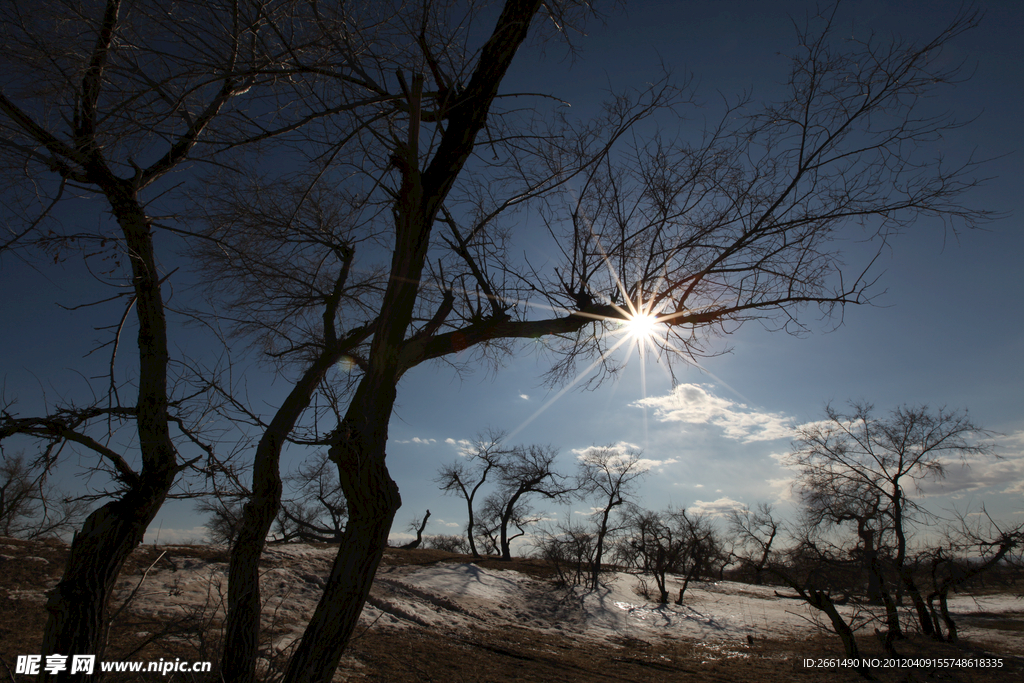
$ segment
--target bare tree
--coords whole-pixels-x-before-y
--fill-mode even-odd
[[[967,515],[957,515],[956,524],[947,529],[943,544],[928,551],[933,589],[928,595],[927,602],[934,625],[934,635],[937,639],[958,642],[958,628],[948,608],[948,598],[950,591],[956,590],[994,568],[1009,558],[1012,551],[1024,546],[1024,522],[1014,526],[1000,525],[983,510],[976,523],[970,523]],[[943,637],[943,625],[947,631]]]
[[[720,554],[720,544],[715,527],[710,517],[702,513],[688,514],[683,508],[672,515],[673,520],[682,533],[686,546],[683,558],[684,579],[675,604],[682,606],[685,592],[691,581],[700,579],[701,576],[709,577],[714,574],[713,564]]]
[[[2,465],[0,469],[0,534],[10,537],[20,536],[24,531],[26,523],[38,514],[39,498],[31,470],[23,454],[9,455],[4,452]]]
[[[837,314],[845,304],[870,302],[874,279],[870,261],[843,272],[843,238],[852,223],[866,224],[878,247],[922,216],[940,216],[971,227],[986,214],[964,208],[958,197],[973,185],[971,162],[950,168],[915,155],[955,119],[921,117],[915,106],[920,98],[958,75],[938,61],[939,48],[975,23],[974,15],[959,15],[939,37],[923,44],[847,43],[841,51],[830,40],[831,16],[815,17],[799,41],[804,52],[794,57],[790,93],[777,105],[735,104],[697,145],[657,136],[634,146],[618,145],[640,120],[681,115],[688,92],[661,80],[637,92],[619,93],[593,124],[574,122],[564,110],[526,117],[500,97],[502,80],[542,6],[537,0],[506,0],[490,31],[471,29],[475,18],[436,3],[414,18],[401,11],[368,14],[354,4],[321,9],[317,26],[335,27],[331,56],[310,71],[325,75],[317,101],[338,102],[337,117],[308,142],[313,167],[303,176],[311,190],[294,196],[320,197],[325,186],[351,206],[370,243],[322,262],[359,258],[370,266],[344,272],[381,272],[378,288],[349,310],[333,306],[310,332],[272,348],[279,358],[309,359],[351,330],[345,353],[358,370],[351,392],[339,393],[338,424],[322,441],[338,467],[351,518],[327,587],[289,666],[288,682],[329,678],[354,627],[401,499],[385,465],[387,429],[402,374],[422,363],[469,350],[494,358],[515,348],[514,340],[549,337],[557,358],[550,379],[567,379],[579,359],[599,354],[611,371],[609,332],[620,323],[652,313],[667,329],[663,350],[695,355],[714,351],[705,343],[724,326],[757,318],[800,332],[799,314],[809,304]],[[255,661],[260,526],[276,506],[271,457],[256,469],[251,533],[244,526],[234,580],[239,596],[229,611],[228,634],[235,646],[224,668],[248,681]],[[560,263],[542,267],[518,256],[516,239],[537,239],[511,229],[521,212],[538,210]],[[555,27],[574,23],[574,5],[543,5],[543,11],[557,13]],[[210,238],[231,240],[222,226],[238,226],[222,213],[210,221]],[[305,293],[310,312],[345,289],[344,281],[325,295]],[[291,280],[287,270],[271,270],[273,287]],[[249,309],[271,310],[263,301],[251,300]],[[338,250],[324,244],[324,258]]]
[[[70,533],[79,525],[88,511],[86,501],[74,498],[47,482],[47,471],[33,468],[23,453],[12,454],[0,453],[0,535],[4,536],[33,539],[62,536]]]
[[[551,447],[533,445],[515,447],[497,466],[497,489],[485,502],[485,518],[490,518],[493,526],[497,525],[498,547],[502,560],[511,560],[511,542],[525,533],[525,528],[539,520],[525,500],[529,495],[538,495],[553,501],[563,501],[578,490],[575,485],[555,469],[555,460],[559,451]],[[510,536],[510,527],[516,527],[519,532]]]
[[[251,493],[232,552],[223,672],[228,681],[253,681],[260,608],[258,559],[281,502],[280,452],[288,438],[329,449],[350,513],[328,585],[288,668],[287,682],[329,680],[356,624],[401,498],[385,464],[388,429],[400,378],[416,365],[467,351],[494,359],[516,348],[515,340],[546,337],[556,358],[550,379],[568,378],[577,360],[600,355],[612,371],[609,334],[620,323],[652,313],[667,330],[662,349],[670,355],[714,353],[708,342],[724,328],[757,318],[799,332],[801,310],[816,305],[828,314],[872,299],[870,260],[844,272],[843,241],[851,224],[864,223],[878,246],[922,216],[940,216],[970,227],[985,215],[962,207],[959,195],[973,185],[971,162],[949,168],[921,154],[955,119],[921,117],[916,101],[957,76],[938,59],[941,46],[974,24],[974,15],[958,15],[938,38],[922,44],[845,41],[839,50],[830,41],[831,16],[814,17],[800,39],[788,93],[776,106],[737,102],[696,143],[657,134],[627,146],[637,122],[658,119],[674,130],[690,94],[663,77],[637,91],[617,92],[594,122],[575,121],[557,100],[538,97],[530,115],[501,83],[529,32],[567,31],[589,11],[587,3],[506,0],[494,14],[438,1],[412,11],[403,3],[278,3],[223,2],[168,13],[163,3],[137,3],[122,17],[120,0],[108,0],[94,18],[70,2],[69,20],[47,3],[5,3],[4,150],[35,178],[54,177],[53,189],[5,243],[8,248],[41,231],[38,219],[66,189],[87,187],[103,194],[119,223],[115,242],[132,268],[130,283],[139,330],[138,401],[77,413],[91,420],[130,420],[137,426],[143,468],[137,475],[116,450],[79,443],[111,462],[130,494],[103,512],[103,521],[125,513],[116,550],[98,542],[108,525],[87,523],[79,547],[108,566],[70,562],[62,595],[74,595],[71,576],[111,577],[161,503],[180,468],[172,437],[174,398],[168,390],[167,324],[151,230],[166,228],[209,247],[200,260],[217,309],[285,372],[293,372],[292,391],[261,430],[253,464]],[[142,192],[164,198],[156,182],[181,165],[204,135],[210,150],[238,151],[206,193],[196,190],[198,235],[161,219]],[[520,256],[517,241],[539,237],[513,228],[527,210],[539,217],[558,262],[535,264]],[[279,164],[244,160],[241,142],[262,144],[274,134],[288,135],[294,156]],[[327,397],[336,423],[326,435],[315,423],[294,434],[317,391]],[[5,430],[70,439],[66,421],[7,421]],[[46,640],[44,652],[99,652],[92,634]],[[56,633],[100,622],[65,610]],[[63,247],[75,233],[65,234],[43,246]],[[232,108],[244,96],[254,106]]]
[[[155,230],[173,231],[177,212],[168,200],[190,162],[251,136],[264,137],[271,132],[265,124],[289,118],[271,100],[290,64],[302,51],[285,51],[269,25],[289,9],[245,0],[203,3],[123,2],[119,0],[32,2],[12,0],[0,8],[0,30],[4,37],[0,89],[0,140],[8,233],[0,249],[5,256],[41,253],[56,261],[77,253],[114,292],[97,305],[110,320],[98,326],[109,333],[109,370],[86,402],[64,398],[43,416],[20,416],[4,410],[0,438],[22,433],[44,443],[44,456],[57,454],[65,443],[96,459],[111,482],[110,499],[91,513],[75,537],[62,578],[50,598],[41,653],[102,653],[106,604],[124,560],[137,545],[183,469],[212,454],[212,445],[199,437],[195,425],[206,420],[189,405],[203,397],[204,387],[189,386],[181,359],[171,359],[164,286],[174,272],[158,254]],[[138,329],[134,368],[122,368],[121,334]],[[113,432],[128,424],[135,432],[133,448],[123,450]],[[181,444],[201,455],[187,458],[178,456]],[[199,143],[216,139],[226,144],[204,147]],[[66,203],[77,206],[68,213],[56,208]]]
[[[901,636],[895,610],[882,583],[877,543],[886,529],[891,533],[894,570],[913,601],[923,633],[933,634],[933,626],[927,606],[915,581],[913,567],[908,555],[908,540],[916,514],[920,509],[909,495],[908,488],[929,479],[942,479],[951,458],[965,463],[966,456],[991,454],[991,445],[976,440],[988,434],[970,419],[966,411],[932,410],[927,407],[897,407],[886,417],[876,417],[870,404],[852,402],[849,414],[826,405],[827,420],[801,428],[788,462],[799,471],[797,488],[808,502],[812,516],[837,523],[854,521],[876,589],[886,603],[889,614],[890,639]]]
[[[427,509],[424,516],[415,518],[411,521],[408,527],[409,530],[416,533],[416,538],[412,541],[401,546],[404,549],[415,549],[421,545],[423,538],[423,532],[427,524],[431,513]]]
[[[892,564],[889,550],[895,545],[894,532],[890,518],[886,513],[885,499],[878,486],[869,486],[863,480],[858,481],[845,477],[825,477],[816,478],[810,477],[800,481],[800,494],[803,500],[804,527],[825,530],[848,524],[854,525],[858,546],[850,551],[851,557],[858,557],[863,573],[867,578],[866,594],[868,602],[885,605],[887,628],[885,639],[886,650],[892,652],[893,640],[902,636],[896,600],[886,578],[886,567]]]
[[[320,451],[283,478],[290,493],[283,499],[273,527],[272,542],[279,543],[294,541],[336,543],[342,537],[347,517],[347,507],[337,479],[337,473],[324,452]],[[251,494],[245,490],[235,490],[216,485],[216,490],[196,504],[196,511],[206,516],[206,527],[212,542],[231,544],[239,534],[242,522],[244,504]]]
[[[783,523],[775,517],[774,508],[769,502],[759,502],[754,512],[748,508],[741,510],[732,510],[729,514],[729,533],[737,540],[737,546],[746,553],[740,558],[744,565],[753,571],[755,584],[760,585],[773,550],[773,546],[778,541],[780,533],[784,530]]]
[[[610,520],[612,511],[628,502],[638,482],[648,471],[648,465],[642,459],[640,451],[633,449],[624,450],[611,446],[605,448],[589,448],[579,456],[579,488],[582,493],[598,497],[599,506],[593,510],[598,519],[591,562],[589,584],[594,591],[598,588],[602,562],[610,529]]]
[[[782,551],[769,561],[768,569],[775,579],[793,589],[799,598],[815,609],[821,611],[828,619],[833,630],[841,640],[847,657],[854,660],[857,671],[866,678],[873,679],[867,667],[859,658],[860,650],[856,639],[854,626],[836,609],[837,601],[833,596],[828,576],[836,566],[845,563],[844,551],[822,543],[814,537],[811,527],[806,526],[795,532],[795,545]],[[887,650],[891,647],[891,639],[885,639]]]
[[[241,498],[224,495],[214,495],[202,499],[195,505],[195,511],[205,517],[205,526],[209,541],[216,544],[224,544],[229,545],[237,535],[241,522],[242,507],[244,503]]]
[[[590,585],[593,577],[593,569],[596,535],[590,525],[575,521],[570,514],[565,520],[544,531],[536,542],[536,546],[541,556],[553,570],[560,585],[567,586]]]
[[[281,508],[276,521],[277,540],[282,541],[297,539],[302,541],[336,543],[342,539],[347,517],[347,506],[337,476],[336,470],[324,451],[320,451],[311,460],[301,463],[295,472],[286,477],[285,481],[293,493],[289,498],[282,500]]]
[[[683,582],[676,604],[682,604],[686,589],[692,580],[704,574],[710,574],[710,561],[716,555],[717,545],[714,528],[709,518],[701,514],[688,514],[685,509],[668,510],[663,512],[653,512],[633,507],[628,518],[627,536],[619,542],[616,553],[618,562],[654,577],[659,592],[658,601],[663,604],[669,601],[668,578],[670,574],[683,576]]]
[[[465,537],[456,535],[435,535],[429,536],[425,539],[426,547],[447,552],[462,554],[466,554],[469,550],[469,546]]]
[[[476,532],[475,527],[474,503],[477,494],[486,481],[488,476],[504,459],[511,452],[501,444],[506,435],[502,432],[490,430],[478,438],[472,452],[466,454],[464,461],[457,461],[441,468],[436,481],[444,493],[460,495],[466,502],[468,519],[466,529],[466,537],[470,551],[475,559],[480,556],[475,541]]]

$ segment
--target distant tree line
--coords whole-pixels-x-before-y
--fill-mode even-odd
[[[869,403],[851,403],[848,413],[828,406],[825,419],[800,428],[787,463],[797,474],[793,487],[801,504],[801,517],[790,523],[780,520],[770,504],[759,504],[756,509],[733,512],[728,523],[740,576],[758,583],[766,581],[792,589],[797,596],[825,615],[851,658],[860,654],[854,631],[878,618],[875,631],[887,653],[897,654],[897,643],[911,630],[939,640],[957,641],[958,630],[948,608],[949,593],[985,576],[1022,575],[1020,550],[1024,542],[1024,523],[1000,524],[983,510],[978,514],[956,513],[944,520],[923,508],[913,493],[925,482],[941,480],[951,466],[968,466],[968,458],[992,456],[992,445],[979,440],[988,434],[963,411],[902,406],[880,417]],[[835,606],[842,604],[880,607],[880,611],[865,608],[847,620]],[[902,606],[910,607],[910,620]]]
[[[427,541],[435,548],[510,558],[508,542],[531,529],[529,550],[548,561],[562,584],[598,587],[609,556],[616,571],[630,571],[641,577],[640,592],[665,604],[677,588],[679,605],[693,580],[728,578],[785,588],[825,615],[852,658],[859,652],[854,631],[877,619],[876,630],[886,651],[892,654],[909,629],[940,640],[956,641],[959,632],[947,605],[950,593],[978,581],[1016,580],[1024,574],[1020,553],[1024,542],[1024,522],[1009,526],[981,513],[955,513],[945,520],[926,510],[914,494],[924,482],[942,480],[949,468],[993,456],[986,432],[963,411],[901,406],[880,417],[869,404],[853,403],[847,413],[827,405],[824,419],[800,428],[785,464],[797,475],[792,486],[800,505],[797,519],[785,521],[770,502],[730,511],[722,523],[707,515],[679,508],[653,512],[636,505],[636,486],[647,470],[640,453],[613,447],[587,449],[579,457],[574,475],[553,470],[553,449],[504,446],[501,433],[487,433],[456,462],[442,467],[438,481],[443,491],[463,497],[468,511],[467,536],[441,536]],[[542,515],[524,502],[529,490],[556,502],[583,501],[594,503],[587,515],[569,514],[563,522],[540,524]],[[840,605],[860,606],[851,621],[836,608]],[[493,478],[495,488],[477,505],[480,493]]]

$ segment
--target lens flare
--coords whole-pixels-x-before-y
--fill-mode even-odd
[[[629,315],[624,324],[626,332],[633,338],[640,342],[650,340],[657,333],[659,322],[657,316],[642,311],[635,314]]]

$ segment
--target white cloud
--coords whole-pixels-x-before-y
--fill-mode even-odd
[[[702,484],[698,484],[694,485],[694,488],[702,488],[705,486]]]
[[[411,541],[415,540],[416,536],[413,534],[406,532],[398,532],[389,534],[388,540],[388,544],[393,547],[402,545]]]
[[[530,397],[526,394],[520,394],[519,397],[524,400],[529,400]]]
[[[630,442],[621,441],[609,446],[591,446],[580,449],[573,449],[572,453],[576,454],[578,460],[582,461],[592,457],[595,453],[609,451],[613,453],[610,464],[615,467],[618,462],[627,458],[630,453],[641,452],[640,447]],[[677,463],[678,459],[674,458],[662,459],[638,458],[635,470],[640,471],[646,471],[656,468],[660,470],[666,465]]]
[[[450,437],[445,439],[445,443],[453,446],[456,448],[459,455],[465,457],[475,453],[475,445],[472,441],[464,439],[456,440]]]
[[[745,510],[747,506],[740,502],[727,497],[721,497],[716,500],[709,502],[698,500],[687,508],[687,512],[698,513],[703,513],[713,517],[718,516],[724,516],[733,510]]]
[[[671,458],[660,460],[642,458],[637,461],[637,468],[641,471],[646,471],[657,467],[659,472],[664,472],[664,465],[674,464],[679,462],[679,460],[675,458]]]
[[[624,456],[631,452],[637,452],[641,450],[639,446],[629,442],[621,441],[615,444],[607,446],[590,446],[580,449],[573,449],[572,452],[577,455],[577,459],[582,460],[591,456],[596,453],[610,451],[619,456]]]
[[[990,489],[992,493],[1015,494],[1024,494],[1024,454],[1017,453],[999,458],[971,456],[962,463],[958,461],[947,462],[945,478],[935,481],[920,482],[921,495],[945,495]]]
[[[461,527],[461,524],[456,522],[448,522],[442,519],[438,519],[437,522],[446,527],[457,528]]]
[[[768,488],[772,491],[776,502],[797,502],[793,492],[793,487],[794,477],[783,478],[767,479],[765,482]]]
[[[671,393],[660,397],[650,397],[634,402],[632,406],[654,408],[656,418],[664,422],[680,422],[692,424],[712,424],[723,429],[725,437],[744,442],[767,441],[793,437],[794,431],[791,418],[775,413],[759,412],[743,404],[734,402],[714,395],[702,384],[682,384],[675,387]]]
[[[436,443],[436,439],[425,439],[418,437],[413,437],[412,439],[404,440],[399,440],[395,442],[405,444],[412,443],[424,445],[428,445],[434,443]]]

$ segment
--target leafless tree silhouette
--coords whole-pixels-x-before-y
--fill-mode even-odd
[[[476,524],[474,504],[477,494],[486,481],[489,474],[498,467],[509,454],[511,449],[502,445],[505,433],[495,430],[489,430],[477,439],[472,452],[466,454],[465,459],[443,466],[440,470],[436,481],[444,493],[460,495],[466,502],[468,519],[466,529],[466,538],[470,551],[475,558],[480,556],[475,542]]]
[[[876,417],[870,404],[852,402],[850,413],[841,412],[830,405],[826,407],[826,420],[803,427],[799,432],[788,464],[798,470],[797,489],[805,501],[812,525],[822,522],[834,524],[852,523],[856,526],[862,557],[871,578],[869,586],[886,604],[889,624],[888,642],[902,635],[891,589],[886,587],[880,566],[880,544],[889,543],[895,572],[914,604],[924,634],[933,634],[933,625],[928,609],[914,578],[914,567],[910,560],[908,540],[920,509],[907,489],[929,479],[942,479],[951,459],[964,461],[966,457],[992,454],[992,445],[981,441],[988,433],[971,420],[966,411],[932,410],[925,406],[899,406],[884,417]]]
[[[643,462],[639,451],[609,447],[605,448],[591,448],[579,456],[579,487],[581,494],[596,496],[600,505],[593,510],[597,520],[593,543],[593,554],[590,560],[590,586],[594,591],[598,588],[603,559],[609,535],[614,531],[610,522],[612,512],[629,502],[637,483],[648,471],[647,465]]]
[[[198,435],[189,408],[211,393],[239,414],[258,417],[227,387],[205,376],[193,386],[172,380],[165,287],[171,275],[157,256],[156,229],[184,238],[223,328],[247,340],[287,377],[292,391],[259,428],[248,500],[232,550],[223,673],[230,682],[254,681],[260,604],[258,559],[281,504],[280,452],[287,440],[329,450],[350,515],[324,595],[288,667],[287,682],[329,680],[356,624],[401,498],[385,464],[388,429],[402,375],[426,361],[497,361],[523,344],[538,344],[552,355],[551,381],[572,379],[578,361],[600,358],[597,380],[616,369],[610,350],[619,323],[648,310],[668,332],[657,342],[668,359],[716,352],[712,339],[752,318],[793,333],[805,330],[805,308],[839,316],[844,305],[870,302],[875,291],[871,258],[847,268],[846,238],[873,240],[878,249],[921,217],[940,217],[954,228],[974,225],[987,214],[964,207],[961,194],[975,185],[971,160],[950,166],[929,156],[929,144],[958,121],[921,114],[920,101],[960,75],[939,58],[942,46],[976,23],[969,11],[925,43],[832,42],[832,12],[811,18],[801,35],[786,97],[762,106],[741,97],[693,141],[680,133],[691,92],[668,77],[610,96],[594,121],[579,121],[555,98],[511,93],[502,82],[531,32],[543,43],[561,39],[591,14],[588,3],[507,0],[492,12],[473,3],[213,2],[132,3],[98,0],[90,4],[5,2],[2,17],[6,46],[0,94],[0,147],[15,212],[2,251],[32,246],[58,258],[72,247],[105,248],[129,268],[120,319],[133,313],[139,329],[136,400],[120,400],[111,380],[107,402],[32,419],[5,414],[0,435],[30,434],[50,443],[74,442],[105,460],[121,487],[116,499],[95,512],[80,533],[55,598],[43,652],[101,652],[97,628],[112,580],[186,464],[174,440],[212,459],[214,447]],[[117,221],[93,232],[63,229],[51,208],[71,195],[101,195]],[[168,178],[194,157],[222,164],[199,185],[190,183],[188,221]],[[115,422],[134,426],[142,468],[103,440]],[[524,241],[554,256],[541,262],[521,254]],[[327,408],[301,422],[318,395]]]
[[[754,510],[747,509],[730,511],[728,519],[728,531],[736,540],[737,546],[745,551],[741,559],[745,566],[753,570],[755,584],[761,585],[765,570],[772,555],[773,547],[778,541],[783,530],[783,525],[770,503],[760,502]]]

